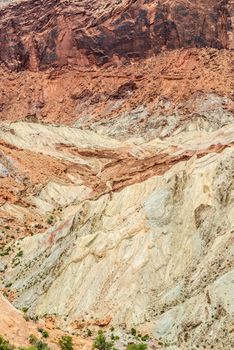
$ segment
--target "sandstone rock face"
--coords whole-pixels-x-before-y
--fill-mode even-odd
[[[47,0],[26,0],[2,7],[0,15],[0,31],[1,41],[0,62],[9,69],[18,71],[26,69],[41,70],[53,67],[75,64],[79,66],[102,65],[109,62],[116,63],[134,58],[148,57],[158,53],[162,50],[191,47],[233,48],[233,5],[232,1],[214,0],[198,0],[192,3],[185,0],[177,0],[169,2],[165,0],[161,1],[126,0],[106,2],[99,0],[94,3],[86,0],[79,1]]]
[[[58,339],[62,336],[66,334],[56,329],[48,322],[40,321],[36,323],[25,319],[25,315],[21,312],[13,307],[6,298],[0,295],[0,308],[1,312],[0,325],[0,332],[1,336],[8,340],[12,344],[18,347],[22,347],[23,346],[27,348],[29,347],[29,336],[33,334],[39,338],[40,334],[37,329],[40,328],[47,329],[49,332],[49,345],[51,349],[55,350],[59,349],[58,343]],[[80,349],[87,350],[91,348],[91,343],[87,340],[85,341],[77,337],[73,337],[73,343],[75,347]]]
[[[234,191],[233,42],[233,0],[176,0],[172,1],[130,0],[97,1],[77,0],[45,0],[0,1],[0,288],[9,301],[0,296],[0,333],[18,345],[25,346],[30,332],[37,334],[38,323],[27,322],[17,309],[28,308],[28,316],[38,316],[43,327],[50,330],[50,347],[57,349],[58,337],[67,332],[74,334],[75,349],[90,349],[92,345],[88,340],[82,341],[78,335],[90,328],[95,332],[99,326],[109,331],[113,325],[121,338],[116,348],[126,350],[127,341],[137,341],[128,334],[132,326],[143,334],[150,334],[149,349],[193,350],[198,349],[234,349],[233,327],[234,305],[234,247],[233,243]]]
[[[134,136],[148,135],[148,138],[167,135],[184,125],[196,120],[198,128],[209,127],[218,128],[232,120],[234,106],[232,97],[233,89],[232,67],[233,55],[231,50],[200,49],[182,49],[159,54],[155,57],[147,59],[124,66],[112,67],[76,69],[71,67],[66,69],[51,69],[45,72],[28,72],[10,73],[2,69],[0,76],[0,120],[22,120],[74,125],[83,128],[90,129],[119,138]]]
[[[50,227],[46,232],[25,238],[12,246],[12,255],[4,260],[8,267],[4,275],[5,283],[12,283],[10,289],[15,291],[14,304],[19,307],[28,306],[31,314],[52,314],[58,317],[66,315],[66,322],[62,321],[61,326],[70,329],[78,324],[84,327],[105,323],[117,326],[125,323],[128,329],[133,325],[168,344],[176,344],[181,349],[186,349],[196,343],[209,347],[216,344],[229,350],[231,338],[226,336],[224,329],[230,332],[233,313],[233,189],[233,124],[214,131],[182,131],[162,140],[154,139],[149,142],[134,138],[122,142],[87,131],[83,131],[75,128],[46,126],[30,123],[15,123],[7,130],[6,124],[0,135],[4,142],[22,150],[29,150],[67,162],[66,181],[47,184],[38,192],[27,198],[28,203],[33,203],[33,208],[27,207],[25,211],[42,212],[42,207],[54,216]],[[19,204],[12,208],[8,206],[7,211],[14,215],[22,210]],[[22,257],[17,259],[18,250],[23,252]]]
[[[23,314],[17,310],[4,298],[0,295],[0,308],[1,312],[0,325],[0,330],[1,336],[7,337],[9,340],[19,346],[28,346],[28,339],[29,335],[33,333],[37,333],[35,328],[37,327],[28,322],[23,318]]]

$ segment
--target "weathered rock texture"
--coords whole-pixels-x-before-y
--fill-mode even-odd
[[[29,345],[28,340],[30,334],[39,334],[36,330],[36,325],[34,325],[30,322],[27,322],[24,318],[22,313],[14,308],[7,300],[0,295],[0,308],[1,312],[0,323],[0,334],[8,339],[16,345],[21,346],[25,346]]]
[[[134,138],[122,142],[75,128],[46,126],[35,123],[15,123],[0,129],[0,136],[6,144],[18,149],[21,154],[27,151],[65,163],[66,169],[60,180],[50,181],[36,189],[34,193],[25,193],[26,207],[20,203],[3,205],[2,209],[19,220],[24,210],[24,216],[40,215],[51,219],[49,229],[9,245],[11,249],[10,257],[3,258],[8,267],[4,275],[5,284],[13,283],[9,289],[14,295],[14,303],[19,307],[28,306],[31,314],[53,314],[59,317],[66,315],[66,322],[60,325],[72,329],[100,324],[120,325],[125,323],[128,329],[133,325],[151,334],[165,343],[170,343],[186,349],[194,344],[209,348],[215,344],[232,349],[231,322],[233,314],[233,170],[233,123],[215,131],[182,131],[163,140],[154,139],[149,142]],[[28,221],[27,225],[33,230],[37,223]],[[18,250],[23,252],[22,257],[17,257]]]
[[[177,0],[173,1],[131,0],[112,1],[108,3],[102,0],[93,2],[86,0],[79,1],[51,0],[28,0],[16,2],[2,8],[0,14],[0,35],[1,39],[0,62],[9,69],[18,71],[26,69],[39,70],[70,64],[81,66],[99,65],[110,62],[116,63],[120,61],[151,56],[158,53],[162,50],[192,47],[209,47],[221,49],[233,48],[233,34],[232,29],[233,13],[233,0],[199,0],[191,2],[186,0]]]
[[[15,121],[21,119],[31,121],[73,124],[77,121],[78,127],[90,128],[119,137],[123,135],[145,134],[145,130],[151,129],[149,136],[161,125],[162,134],[163,136],[164,123],[171,124],[170,131],[191,119],[197,119],[198,123],[209,124],[218,127],[223,123],[227,123],[234,109],[232,97],[233,91],[233,79],[232,66],[233,56],[232,51],[227,50],[203,49],[183,49],[162,53],[153,58],[146,59],[127,66],[89,69],[51,69],[46,72],[28,72],[10,73],[4,70],[0,76],[0,119]],[[120,126],[118,132],[114,135],[116,122]],[[226,118],[221,117],[224,113]]]
[[[234,167],[233,146],[234,142],[233,91],[233,1],[198,0],[194,1],[96,1],[29,0],[25,1],[0,1],[0,256],[1,290],[17,308],[27,307],[31,316],[53,315],[54,324],[76,334],[88,328],[115,326],[126,341],[126,331],[133,326],[155,338],[154,348],[189,349],[233,349],[234,283],[233,219],[234,215]],[[0,312],[5,312],[4,318],[0,319],[0,332],[24,346],[29,331],[36,324],[25,324],[23,317],[4,300],[0,298]],[[62,333],[52,329],[52,343]],[[77,338],[77,349],[91,344],[82,343]],[[19,324],[26,329],[25,334],[16,331]],[[125,349],[122,342],[116,347],[121,350]]]
[[[48,317],[45,322],[41,320],[36,323],[30,320],[26,320],[24,314],[13,307],[4,297],[0,295],[0,308],[1,312],[0,323],[0,335],[16,346],[21,347],[23,346],[28,347],[30,346],[29,341],[29,336],[33,334],[38,338],[44,340],[39,331],[38,333],[38,327],[48,331],[49,337],[48,345],[52,348],[50,349],[59,350],[58,341],[61,336],[66,334],[56,328],[52,318]],[[73,337],[73,342],[75,347],[80,349],[87,350],[91,348],[91,343],[87,340],[85,341],[77,337]]]

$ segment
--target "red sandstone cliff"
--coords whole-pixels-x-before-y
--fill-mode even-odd
[[[198,0],[194,1],[180,0],[169,1],[165,0],[158,1],[148,0],[123,0],[107,2],[103,0],[99,0],[94,2],[85,0],[80,1],[64,0],[26,0],[3,6],[0,11],[0,62],[3,66],[15,71],[28,69],[39,70],[66,65],[90,66],[91,64],[100,65],[110,62],[114,63],[123,62],[130,59],[148,57],[166,49],[171,49],[193,47],[234,48],[232,29],[233,11],[233,0]]]

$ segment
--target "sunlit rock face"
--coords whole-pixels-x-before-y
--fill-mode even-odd
[[[233,227],[233,124],[214,131],[184,131],[161,140],[155,139],[148,142],[133,138],[122,142],[87,131],[83,131],[76,128],[47,126],[30,123],[14,123],[9,130],[5,129],[1,136],[7,144],[54,158],[57,162],[66,161],[66,179],[47,182],[39,192],[27,198],[33,207],[26,209],[40,215],[54,215],[47,231],[27,237],[15,243],[12,247],[13,254],[8,259],[8,267],[4,276],[6,282],[11,281],[15,295],[14,304],[19,307],[28,306],[31,314],[66,316],[66,328],[79,324],[96,324],[104,322],[117,326],[123,324],[128,328],[134,325],[163,341],[179,345],[182,349],[195,341],[211,346],[216,340],[214,333],[219,335],[219,344],[226,344],[225,332],[220,330],[220,323],[229,330],[233,309]],[[4,206],[8,213],[20,213],[20,206]],[[16,265],[15,258],[18,250],[23,252]],[[87,170],[81,177],[79,170],[83,167]],[[94,178],[90,181],[91,173]]]
[[[233,350],[234,275],[233,226],[234,209],[233,180],[234,176],[233,59],[233,1],[150,1],[86,1],[41,0],[11,1],[0,1],[0,284],[1,290],[10,302],[0,296],[0,332],[18,346],[26,346],[29,332],[37,333],[38,324],[26,321],[14,307],[27,309],[31,318],[38,316],[44,327],[48,319],[54,322],[55,333],[51,332],[54,345],[64,330],[77,335],[90,328],[96,333],[98,326],[110,331],[112,326],[121,333],[118,350],[125,350],[129,335],[128,331],[133,327],[142,334],[149,334],[155,346],[148,342],[149,347],[174,350],[215,349]],[[79,349],[90,349],[92,344],[79,338],[73,340]]]

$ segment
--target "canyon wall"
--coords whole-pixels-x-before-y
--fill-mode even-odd
[[[87,66],[94,65],[102,65],[108,63],[118,64],[137,58],[144,58],[152,56],[163,50],[194,47],[208,47],[220,49],[228,49],[233,48],[233,2],[226,0],[198,0],[191,2],[185,0],[165,1],[126,0],[106,2],[101,0],[93,2],[85,0],[80,1],[50,0],[27,0],[19,2],[13,2],[7,5],[4,1],[0,13],[0,63],[8,69],[18,71],[27,69],[40,70],[67,65]]]
[[[115,345],[120,350],[125,350],[128,342],[139,341],[131,335],[131,328],[149,336],[148,349],[190,350],[195,349],[233,350],[234,346],[233,327],[234,306],[233,289],[234,260],[233,241],[234,166],[233,161],[234,130],[233,73],[233,0],[176,0],[172,1],[132,0],[92,1],[52,0],[0,1],[0,290],[9,301],[0,296],[0,333],[18,345],[26,345],[29,332],[37,333],[38,324],[33,321],[37,316],[43,327],[49,326],[49,343],[56,350],[58,337],[65,332],[72,334],[77,349],[90,349],[91,341],[81,341],[89,327],[95,335],[100,326],[110,335],[113,326],[120,338]],[[14,307],[27,310],[28,322]]]

